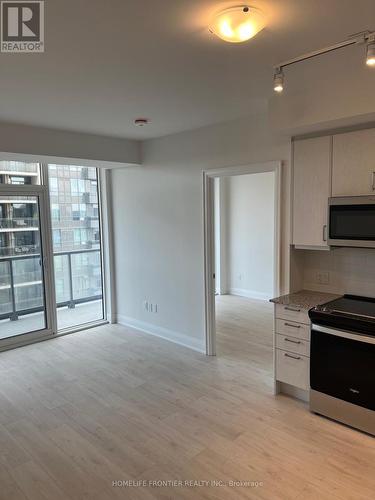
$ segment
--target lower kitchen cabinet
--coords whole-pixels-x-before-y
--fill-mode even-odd
[[[275,392],[284,392],[303,399],[307,401],[310,384],[309,378],[310,368],[310,332],[311,324],[308,315],[308,309],[280,304],[275,304],[275,328],[274,337],[275,359]]]

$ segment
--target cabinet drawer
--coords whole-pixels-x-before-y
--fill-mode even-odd
[[[301,354],[305,356],[310,357],[310,342],[302,339],[294,338],[289,336],[276,334],[276,347],[283,350],[292,352],[297,354]]]
[[[276,318],[288,320],[301,323],[310,324],[310,321],[308,315],[308,310],[295,306],[288,306],[281,304],[276,304]]]
[[[276,378],[277,380],[291,385],[305,390],[309,390],[309,363],[310,361],[308,357],[279,349],[276,349]]]
[[[310,331],[311,327],[310,324],[298,323],[286,320],[280,319],[276,319],[276,333],[279,334],[286,335],[310,341]]]

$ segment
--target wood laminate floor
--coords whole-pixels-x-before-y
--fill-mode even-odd
[[[226,296],[217,298],[218,336],[218,357],[210,358],[174,344],[116,325],[102,327],[0,354],[0,500],[132,499],[283,499],[355,500],[375,498],[375,442],[371,437],[308,412],[305,404],[283,396],[274,397],[272,393],[272,307],[267,303]],[[160,483],[152,487],[148,481],[177,481],[173,487]],[[183,481],[202,481],[188,486]],[[207,486],[204,481],[218,481]],[[114,486],[112,481],[124,481]]]

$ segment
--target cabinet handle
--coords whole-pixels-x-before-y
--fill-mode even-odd
[[[300,356],[296,356],[286,353],[284,353],[284,356],[287,357],[297,360],[301,360],[301,357]]]
[[[324,225],[323,228],[323,241],[326,242],[327,240],[327,225]],[[375,190],[374,183],[373,185],[373,190]],[[375,175],[375,172],[374,173]]]
[[[296,344],[301,344],[301,341],[295,341],[288,338],[284,338],[285,341]]]
[[[296,312],[301,312],[301,309],[297,309],[285,306],[284,309],[289,311]]]
[[[375,171],[373,171],[372,174],[372,190],[375,191]]]
[[[285,322],[284,325],[284,326],[300,329],[301,327],[301,325],[296,325]]]

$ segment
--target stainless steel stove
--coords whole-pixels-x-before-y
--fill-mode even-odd
[[[308,312],[312,323],[311,332],[310,385],[310,411],[329,417],[366,432],[375,435],[375,299],[350,295],[345,295],[340,298],[314,308]]]

